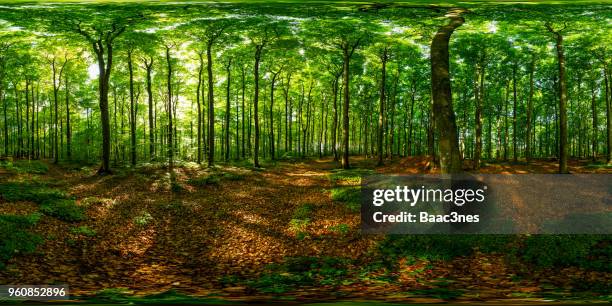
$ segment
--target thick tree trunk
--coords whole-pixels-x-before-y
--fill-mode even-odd
[[[110,75],[112,67],[113,55],[113,50],[112,41],[103,44],[101,39],[93,43],[93,47],[97,57],[99,72],[99,103],[102,131],[102,163],[101,167],[98,171],[98,174],[103,175],[112,173],[110,166],[110,148],[111,144],[110,129],[110,121],[108,99],[109,85]]]
[[[464,19],[460,15],[465,11],[460,9],[455,9],[446,14],[450,20],[448,24],[440,27],[435,35],[431,44],[431,63],[432,85],[433,104],[434,122],[439,135],[440,165],[442,173],[458,173],[462,172],[462,162],[458,144],[456,123],[453,109],[451,87],[449,75],[449,41],[453,31],[464,23]]]
[[[567,99],[567,89],[565,73],[565,60],[562,34],[558,31],[554,31],[551,26],[547,24],[548,31],[554,35],[556,47],[557,55],[559,79],[559,173],[568,173],[567,165],[568,157],[568,149],[567,142],[568,138],[567,123],[567,111],[566,107]]]

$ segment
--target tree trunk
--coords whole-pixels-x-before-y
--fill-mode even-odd
[[[54,155],[53,164],[57,164],[59,159],[58,134],[58,93],[60,84],[58,84],[57,75],[58,74],[55,59],[53,59],[52,64],[53,89],[54,107],[54,137],[53,135],[54,143],[54,148],[53,146]],[[61,79],[61,73],[59,77]]]
[[[230,105],[230,99],[231,77],[231,57],[226,66],[227,79],[226,96],[226,103],[225,126],[225,155],[224,157],[225,161],[228,161],[230,157],[230,115],[231,110]]]
[[[339,75],[336,75],[332,85],[333,85],[333,117],[331,135],[331,143],[332,151],[334,158],[333,160],[337,162],[339,160],[339,156],[337,148],[337,141],[338,119],[338,101],[339,79]]]
[[[449,75],[449,42],[452,32],[464,23],[464,19],[460,15],[465,11],[460,9],[453,9],[447,16],[450,20],[448,24],[440,27],[433,39],[431,46],[431,64],[432,84],[433,106],[434,120],[439,136],[440,162],[441,171],[443,174],[450,173],[458,173],[462,172],[462,161],[458,146],[457,131],[454,110],[453,112],[451,87]]]
[[[610,76],[608,72],[607,65],[604,65],[603,72],[604,70],[605,94],[606,112],[607,126],[606,131],[607,135],[607,164],[610,165],[612,164],[612,107],[610,99],[610,90],[609,86],[610,80]],[[6,108],[5,111],[6,113]]]
[[[529,75],[529,80],[530,86],[528,99],[527,110],[526,135],[525,139],[526,145],[526,149],[525,156],[527,161],[530,161],[532,156],[532,149],[531,145],[532,143],[531,134],[532,130],[533,110],[534,81],[535,63],[535,56],[531,60]]]
[[[350,80],[350,58],[352,53],[349,49],[348,43],[343,46],[343,145],[342,168],[345,169],[350,169],[349,160],[349,116],[350,94],[349,90]]]
[[[207,64],[208,86],[208,167],[212,167],[214,165],[215,143],[215,134],[214,130],[215,126],[214,109],[214,89],[212,69],[213,68],[212,55],[212,43],[209,42],[207,45]]]
[[[244,66],[241,66],[241,71],[242,99],[242,106],[241,123],[242,137],[241,146],[242,152],[241,150],[242,157],[244,160],[246,154],[245,149],[245,110],[246,112],[245,105],[245,97],[246,79]]]
[[[204,101],[204,97],[200,96],[202,84],[203,60],[203,53],[198,53],[199,58],[198,81],[196,91],[197,116],[197,158],[197,163],[201,165],[202,159],[202,109],[201,100]]]
[[[273,74],[271,82],[270,99],[269,120],[270,120],[269,124],[270,130],[270,155],[272,160],[275,160],[275,151],[274,130],[273,117],[274,97],[274,93],[276,77],[277,77],[279,72]]]
[[[173,177],[174,158],[173,133],[173,114],[172,99],[173,95],[172,90],[172,67],[170,51],[170,46],[166,46],[166,59],[168,70],[167,77],[168,113],[168,145],[167,143],[168,152],[169,170],[172,179]]]
[[[518,161],[517,142],[517,136],[518,132],[517,127],[517,111],[518,103],[517,98],[516,77],[517,63],[514,63],[513,68],[512,76],[513,80],[513,160],[515,163]]]
[[[385,47],[381,56],[382,68],[381,72],[380,95],[380,106],[378,128],[378,137],[377,141],[378,159],[377,166],[383,166],[383,148],[384,128],[384,122],[386,121],[385,114],[385,101],[386,71],[386,64],[388,57],[388,49]]]
[[[129,77],[130,111],[130,155],[131,165],[134,166],[136,165],[136,107],[135,103],[137,103],[134,98],[134,89],[133,72],[132,51],[130,48],[128,51],[128,63]]]
[[[0,99],[1,99],[3,103],[3,107],[4,129],[3,131],[4,135],[4,157],[8,157],[9,141],[8,126],[7,107],[8,101],[7,103],[4,91],[4,88],[2,88],[2,84],[0,84]]]
[[[66,73],[64,79],[65,85],[65,94],[66,116],[66,132],[67,158],[70,160],[72,156],[72,152],[71,147],[72,137],[70,121],[70,114],[69,91],[69,87],[68,76]],[[32,146],[32,150],[33,152],[33,148]],[[33,124],[32,127],[33,129]]]
[[[253,99],[254,113],[255,136],[254,143],[254,167],[258,168],[260,167],[259,160],[259,139],[260,135],[259,122],[258,112],[259,92],[259,67],[263,46],[259,44],[256,48],[255,58],[254,73],[254,101]]]
[[[598,135],[598,120],[596,102],[596,94],[595,83],[594,79],[592,84],[591,91],[591,98],[592,120],[592,128],[593,132],[592,137],[592,160],[594,163],[597,159]]]
[[[475,98],[476,102],[475,117],[475,124],[476,128],[475,135],[475,148],[473,160],[474,164],[473,165],[474,170],[480,169],[480,165],[482,149],[482,107],[484,91],[484,82],[485,64],[483,60],[477,66],[475,70],[476,72],[475,81]]]
[[[568,173],[567,165],[568,157],[568,150],[567,141],[568,137],[567,124],[567,111],[566,107],[567,95],[567,89],[565,73],[565,60],[563,46],[563,35],[558,31],[554,31],[551,26],[547,24],[548,31],[554,34],[557,54],[559,81],[559,173]]]

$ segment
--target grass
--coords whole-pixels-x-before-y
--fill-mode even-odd
[[[349,225],[348,225],[344,223],[340,223],[342,224],[335,225],[330,228],[331,231],[336,233],[340,235],[345,235],[349,233],[350,229]]]
[[[134,224],[138,225],[136,226],[144,227],[154,219],[152,215],[148,212],[144,212],[138,215],[133,218]]]
[[[525,238],[521,243],[519,247],[514,250],[514,256],[529,264],[539,267],[549,268],[554,267],[566,267],[575,266],[587,269],[599,271],[612,272],[612,240],[610,236],[602,235],[533,235]]]
[[[65,193],[57,189],[48,188],[44,185],[40,184],[20,183],[11,182],[0,184],[0,196],[5,200],[10,202],[23,201],[28,201],[40,204],[49,201],[64,199],[68,197]]]
[[[430,260],[448,260],[460,256],[468,256],[474,253],[477,249],[485,253],[506,251],[510,243],[514,241],[517,236],[507,235],[390,235],[378,246],[382,257],[387,258],[412,257]]]
[[[97,234],[97,232],[87,226],[78,226],[80,227],[75,227],[71,228],[70,232],[76,235],[81,235],[87,237],[95,237]]]
[[[347,281],[349,266],[353,264],[352,260],[338,257],[318,257],[305,256],[301,257],[287,257],[282,263],[268,265],[265,272],[255,279],[242,282],[236,279],[232,280],[237,284],[245,283],[249,287],[263,293],[281,294],[302,286],[314,286],[335,285],[343,283]]]
[[[336,187],[331,190],[331,199],[335,201],[344,203],[350,210],[355,211],[359,211],[361,204],[361,186],[339,186],[341,187]]]
[[[0,161],[0,167],[4,168],[12,172],[17,173],[43,174],[48,173],[48,166],[44,163],[40,161],[34,160],[17,160],[13,161],[8,160],[8,161]]]
[[[40,211],[47,215],[55,217],[61,220],[70,222],[81,221],[85,219],[84,208],[76,205],[75,200],[71,198],[61,190],[50,188],[40,184],[18,183],[11,182],[0,184],[0,196],[5,200],[10,202],[25,201],[33,202],[40,205]]]
[[[328,176],[332,184],[359,185],[361,182],[361,176],[371,175],[375,173],[373,170],[369,169],[353,168],[355,169],[346,169],[348,170],[343,169],[333,170],[331,174]]]
[[[299,206],[295,209],[292,215],[292,218],[289,223],[289,229],[296,233],[296,237],[299,241],[304,239],[309,235],[305,231],[308,225],[310,224],[314,208],[314,204],[307,203]]]
[[[81,221],[85,219],[84,208],[76,205],[75,201],[71,199],[59,199],[55,200],[51,200],[43,202],[40,207],[40,211],[47,215],[51,216],[64,221],[71,222],[76,222]]]
[[[7,215],[0,215],[0,270],[5,266],[5,261],[17,254],[22,254],[34,252],[36,248],[43,240],[40,236],[30,232],[30,230],[40,219],[41,215],[36,213],[27,216]]]
[[[188,178],[187,183],[193,186],[215,186],[219,185],[223,181],[239,181],[244,179],[244,175],[234,173],[230,172],[223,173],[213,173],[197,177]]]

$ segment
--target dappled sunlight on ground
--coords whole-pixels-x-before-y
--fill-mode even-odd
[[[288,257],[307,256],[347,258],[366,261],[376,250],[383,235],[360,235],[360,213],[331,198],[332,188],[359,186],[360,176],[331,179],[340,165],[330,157],[295,164],[280,162],[264,171],[255,171],[242,167],[220,165],[213,169],[203,167],[177,168],[174,183],[166,169],[150,167],[142,171],[125,169],[112,176],[101,177],[82,172],[67,174],[58,166],[51,165],[49,173],[41,178],[55,183],[77,199],[77,205],[87,208],[88,220],[71,224],[44,216],[36,231],[56,238],[46,240],[37,254],[25,255],[11,261],[9,269],[0,272],[0,278],[13,283],[39,283],[50,282],[71,283],[71,290],[80,294],[93,294],[101,288],[125,287],[137,294],[153,293],[174,288],[186,292],[206,294],[212,293],[230,297],[244,295],[244,288],[224,289],[223,279],[229,276],[257,278],[269,263],[281,263]],[[533,287],[533,281],[516,282],[503,257],[478,254],[433,267],[423,262],[399,262],[398,284],[384,283],[371,278],[360,283],[317,288],[318,292],[342,291],[355,297],[365,294],[360,286],[381,286],[377,294],[387,297],[397,292],[438,286],[435,279],[452,275],[464,275],[465,279],[455,279],[448,287],[476,290],[483,297],[503,297],[520,286],[528,290]],[[436,173],[429,157],[411,157],[387,159],[382,167],[374,167],[376,160],[358,156],[351,159],[353,167],[374,169],[376,173],[399,174]],[[557,165],[552,161],[535,161],[531,164],[491,163],[483,166],[481,173],[554,173]],[[28,202],[0,203],[0,213],[33,213],[38,206]],[[95,237],[88,238],[70,233],[75,226],[86,226],[96,231]],[[583,163],[572,161],[569,168],[574,171],[611,173],[608,169],[586,169]],[[296,223],[296,211],[306,206],[311,210],[304,223]],[[513,209],[530,209],[517,194]],[[607,277],[597,274],[583,277]],[[479,267],[469,272],[468,267]]]

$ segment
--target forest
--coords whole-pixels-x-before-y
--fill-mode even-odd
[[[0,8],[0,284],[69,284],[73,295],[108,302],[143,301],[153,294],[158,301],[190,301],[194,299],[267,300],[286,297],[306,301],[359,297],[404,301],[471,300],[505,298],[534,298],[604,300],[610,299],[610,236],[410,236],[362,235],[359,231],[359,181],[367,174],[550,173],[598,173],[606,181],[612,171],[612,6],[604,1],[533,1],[496,3],[492,1],[309,2],[305,1],[155,2],[45,2],[7,1]]]

